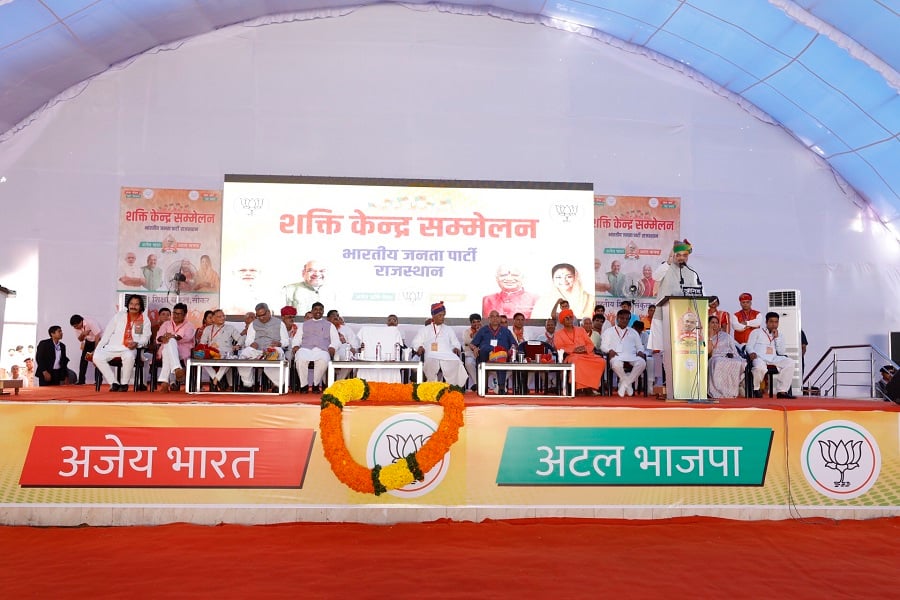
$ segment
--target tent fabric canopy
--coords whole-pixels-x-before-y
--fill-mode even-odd
[[[900,239],[893,223],[900,215],[900,121],[900,44],[900,5],[894,0],[744,0],[735,3],[718,0],[607,0],[571,1],[501,0],[489,3],[478,0],[459,0],[452,4],[407,1],[406,6],[535,22],[603,40],[632,52],[638,51],[706,81],[785,128],[804,146],[824,159],[864,199],[887,228]],[[335,2],[297,0],[0,0],[0,144],[35,118],[43,107],[65,97],[66,91],[143,52],[239,23],[250,26],[290,19],[340,16],[364,5],[385,4],[377,1]]]

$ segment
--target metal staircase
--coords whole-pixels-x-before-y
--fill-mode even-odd
[[[890,364],[897,366],[886,353],[871,345],[844,345],[829,347],[815,365],[804,374],[803,383],[803,394],[848,398],[875,398],[875,382],[881,378],[879,371],[882,366]]]

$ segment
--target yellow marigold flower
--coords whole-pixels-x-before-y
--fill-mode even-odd
[[[415,480],[413,474],[411,473],[405,460],[399,460],[381,469],[379,476],[380,482],[389,490],[401,488],[411,483]]]
[[[343,404],[361,399],[364,393],[365,385],[360,379],[348,379],[344,380],[337,380],[324,392],[334,396],[340,400]]]
[[[448,383],[440,382],[424,382],[426,383],[419,384],[416,389],[417,390],[416,394],[419,400],[423,402],[437,402],[437,395],[443,390],[449,387]]]

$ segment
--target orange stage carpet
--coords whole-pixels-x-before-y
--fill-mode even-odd
[[[698,404],[679,401],[666,401],[638,396],[623,398],[616,396],[577,396],[573,398],[556,398],[534,395],[527,398],[513,398],[493,395],[482,398],[471,392],[466,392],[465,397],[467,406],[506,405],[515,406],[535,405],[548,406],[666,408],[676,407],[717,408],[755,408],[779,410],[876,410],[900,412],[900,405],[873,399],[846,399],[826,397],[800,397],[792,399],[763,398],[757,399],[736,398],[722,399],[714,404]],[[320,395],[291,393],[286,395],[258,394],[201,394],[189,395],[183,391],[166,393],[136,392],[118,393],[108,392],[108,386],[103,386],[100,392],[96,392],[93,385],[75,386],[37,387],[22,389],[18,395],[8,394],[0,397],[1,401],[108,402],[247,404],[319,404]]]
[[[386,526],[351,524],[295,524],[249,527],[232,525],[209,527],[182,524],[152,527],[106,528],[0,528],[0,588],[6,598],[467,598],[790,598],[794,600],[830,598],[897,598],[895,545],[900,533],[900,518],[853,521],[814,520],[747,523],[699,517],[652,521],[620,521],[541,519],[471,523],[440,522]]]

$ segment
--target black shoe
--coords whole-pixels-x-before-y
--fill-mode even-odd
[[[223,381],[219,381],[217,385],[217,390],[223,392],[227,392],[231,390],[230,386],[227,382]]]
[[[114,383],[110,385],[109,391],[112,392],[118,392],[120,388],[119,384],[115,383]]]
[[[140,384],[142,385],[135,386],[135,391],[143,392],[148,390],[146,389],[148,389],[146,385]]]
[[[127,392],[129,387],[126,383],[125,385],[120,385],[116,391],[121,392]]]
[[[307,385],[305,386],[301,386],[298,391],[302,394],[308,394],[310,391],[310,387],[311,386]]]
[[[170,391],[172,391],[176,392],[180,390],[180,383],[176,381],[176,382],[170,384]]]
[[[241,393],[251,393],[253,392],[252,387],[243,385],[241,385],[239,389]]]
[[[792,393],[788,392],[778,392],[776,395],[777,398],[788,399],[792,399],[793,397]]]
[[[763,397],[762,392],[763,391],[757,390],[753,392],[753,397],[756,398],[761,398]]]

